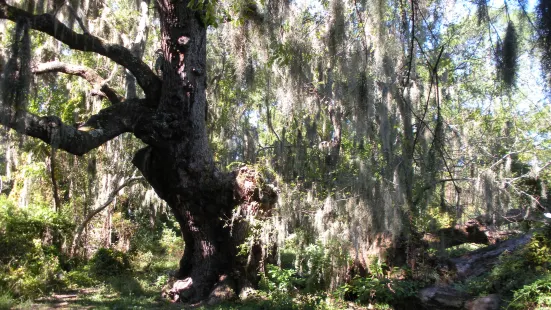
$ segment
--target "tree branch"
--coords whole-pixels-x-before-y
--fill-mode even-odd
[[[88,224],[92,219],[96,215],[102,211],[110,205],[122,189],[133,184],[134,182],[145,180],[145,177],[134,177],[127,180],[120,185],[112,191],[109,195],[107,200],[100,206],[89,213],[81,224],[77,228],[74,233],[74,237],[69,248],[71,255],[73,255],[78,242],[80,240],[82,233]]]
[[[124,101],[124,98],[116,93],[112,88],[107,85],[107,80],[103,79],[99,74],[90,68],[83,66],[68,64],[56,61],[44,63],[33,65],[32,72],[36,74],[40,74],[54,72],[60,72],[81,77],[90,83],[94,87],[95,93],[108,99],[114,104]]]
[[[64,6],[67,7],[67,8],[69,12],[75,19],[84,33],[89,33],[84,23],[78,14],[77,10],[76,10],[71,6],[69,2],[64,2],[66,1],[62,0],[58,7],[55,7],[52,13],[55,17]],[[55,3],[54,6],[56,6]]]
[[[38,116],[26,111],[18,110],[6,105],[0,105],[0,124],[13,129],[22,134],[38,138],[55,147],[76,155],[82,155],[125,132],[134,132],[136,125],[140,122],[151,117],[155,111],[146,106],[145,100],[128,100],[124,102],[107,108],[102,110],[97,114],[92,116],[82,127],[78,128],[64,124],[57,116]]]
[[[28,19],[31,28],[45,33],[66,44],[72,49],[88,52],[94,52],[104,56],[119,64],[129,70],[136,78],[138,83],[144,91],[150,103],[156,104],[160,96],[161,88],[161,81],[149,67],[129,50],[121,45],[108,43],[104,39],[91,35],[87,33],[81,34],[76,33],[50,14],[35,15],[15,7],[8,5],[5,0],[0,0],[0,19],[7,19],[15,22],[22,17]]]
[[[123,42],[130,50],[133,55],[139,59],[142,59],[146,44],[148,28],[148,16],[149,4],[150,0],[142,0],[140,6],[140,17],[136,37],[134,41],[130,43],[125,41],[130,41],[128,40],[124,40],[124,35],[123,38]],[[128,70],[124,72],[126,72],[126,92],[125,96],[128,98],[137,98],[136,85],[136,80],[132,73]]]

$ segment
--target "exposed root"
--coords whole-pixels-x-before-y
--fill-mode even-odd
[[[169,299],[173,302],[177,302],[181,301],[183,296],[188,294],[191,289],[193,284],[193,280],[189,277],[183,280],[171,281],[163,288],[162,296]]]
[[[162,297],[169,299],[172,302],[194,302],[196,291],[194,287],[194,283],[193,278],[189,277],[183,280],[171,280],[163,289]],[[225,275],[222,275],[207,298],[197,305],[206,304],[210,306],[233,300],[237,298],[235,291],[235,282],[229,277]]]

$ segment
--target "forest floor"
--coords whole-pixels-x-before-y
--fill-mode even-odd
[[[40,310],[51,309],[167,309],[227,310],[242,310],[275,309],[281,307],[281,309],[291,309],[290,305],[277,305],[260,297],[246,301],[236,301],[213,306],[199,304],[195,305],[187,305],[180,303],[172,303],[161,296],[161,290],[152,279],[152,275],[133,275],[107,278],[99,284],[93,287],[81,288],[70,291],[53,293],[33,301],[26,301],[11,309],[36,309]],[[339,301],[329,298],[320,309],[338,309],[361,310],[369,308],[354,303]],[[302,303],[303,296],[299,295],[292,301],[295,305]]]
[[[265,309],[321,309],[325,310],[342,309],[389,309],[377,305],[365,306],[333,298],[331,294],[320,292],[316,294],[308,294],[297,291],[293,293],[277,294],[269,294],[259,291],[246,301],[235,301],[215,306],[199,305],[187,305],[180,303],[172,303],[160,295],[171,269],[175,269],[176,263],[166,264],[145,270],[96,279],[90,278],[86,272],[78,270],[80,277],[68,275],[67,280],[72,279],[75,285],[68,291],[57,291],[37,300],[18,303],[13,309],[194,309],[203,310],[242,309],[246,310]],[[528,272],[532,263],[526,261],[526,251],[517,251],[527,245],[534,234],[529,232],[491,246],[484,246],[474,250],[464,246],[466,251],[459,251],[447,259],[458,278],[448,279],[448,285],[442,285],[441,281],[420,291],[419,296],[428,309],[439,309],[448,308],[450,302],[463,304],[479,295],[465,293],[481,283],[490,294],[492,288],[501,283],[519,282],[517,286],[521,287],[525,284],[523,278],[529,278]],[[547,253],[537,253],[547,262]],[[510,266],[518,266],[514,271]],[[4,309],[0,301],[0,310]],[[538,278],[537,273],[533,278]]]
[[[99,287],[87,288],[66,292],[58,293],[54,293],[47,297],[39,299],[33,302],[26,302],[19,305],[14,309],[37,309],[41,310],[46,309],[182,309],[181,305],[172,304],[161,297],[157,288],[134,291],[128,288],[118,291],[108,288],[109,284]]]
[[[179,303],[171,303],[160,296],[159,292],[145,292],[141,295],[123,296],[115,293],[111,294],[102,293],[101,289],[82,289],[77,291],[51,294],[49,297],[40,299],[33,302],[23,303],[12,309],[34,309],[38,310],[55,309],[65,310],[72,309],[169,309],[186,309],[209,310],[244,310],[273,309],[260,300],[243,302],[238,301],[214,306],[196,305],[187,305]],[[334,302],[332,309],[362,310],[370,308],[350,302],[344,303]]]

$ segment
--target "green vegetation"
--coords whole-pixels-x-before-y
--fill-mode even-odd
[[[464,284],[467,291],[476,296],[484,296],[490,294],[500,294],[508,302],[510,309],[540,309],[550,305],[549,294],[551,269],[549,268],[551,261],[551,257],[549,251],[549,245],[551,245],[551,230],[548,226],[533,235],[529,243],[523,248],[512,253],[506,252],[501,255],[496,265],[487,273],[468,281]]]
[[[180,253],[175,253],[176,247],[180,246],[178,252],[182,250],[181,239],[176,238],[174,230],[167,226],[178,225],[172,222],[159,225],[159,230],[148,230],[149,234],[142,233],[142,238],[135,238],[139,243],[134,245],[132,251],[125,253],[115,249],[99,248],[89,260],[72,258],[59,251],[58,244],[68,239],[72,231],[73,225],[69,224],[66,218],[61,218],[48,207],[31,205],[23,209],[17,207],[4,196],[0,196],[2,203],[0,207],[0,246],[1,250],[0,289],[3,293],[0,297],[0,309],[8,309],[17,305],[22,308],[41,306],[32,302],[39,297],[44,300],[56,301],[54,294],[77,294],[78,298],[69,300],[76,306],[92,306],[105,309],[136,307],[146,309],[154,307],[160,309],[169,304],[159,296],[160,291],[167,281],[169,273],[176,268]],[[46,296],[54,296],[45,300]]]

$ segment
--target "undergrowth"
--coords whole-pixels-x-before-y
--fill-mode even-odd
[[[523,248],[514,252],[505,252],[500,256],[497,264],[493,267],[491,271],[478,277],[471,279],[465,283],[465,290],[474,296],[482,296],[490,294],[500,294],[508,304],[508,309],[546,309],[551,306],[551,227],[547,226],[545,228],[534,233],[529,243]]]

